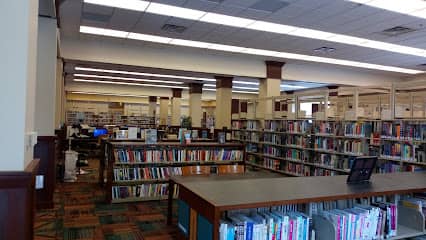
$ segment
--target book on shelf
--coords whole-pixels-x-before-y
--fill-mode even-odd
[[[112,200],[131,198],[133,199],[142,198],[140,199],[147,198],[159,198],[168,196],[168,184],[145,184],[126,186],[112,186]],[[173,196],[177,196],[177,188],[175,187]]]
[[[153,144],[157,143],[157,130],[155,129],[145,129],[145,142],[148,144]]]
[[[124,181],[128,181],[149,180],[167,180],[171,176],[182,175],[182,171],[180,167],[154,167],[146,168],[133,167],[129,168],[113,168],[114,178],[114,182]]]

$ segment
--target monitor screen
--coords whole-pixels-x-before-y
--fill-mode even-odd
[[[105,128],[96,128],[93,133],[93,136],[96,137],[103,135],[104,135],[108,134],[108,130]]]

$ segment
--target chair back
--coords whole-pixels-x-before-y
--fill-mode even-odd
[[[200,175],[210,175],[210,166],[184,166],[180,169],[182,169],[182,176]]]
[[[244,173],[245,171],[245,170],[243,165],[219,165],[218,168],[217,173],[220,175],[229,174],[233,174]]]

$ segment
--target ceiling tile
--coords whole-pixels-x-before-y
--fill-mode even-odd
[[[110,28],[115,29],[126,31],[130,31],[135,26],[139,19],[142,15],[143,14],[139,12],[122,9],[115,9],[115,10],[110,20],[109,25]]]

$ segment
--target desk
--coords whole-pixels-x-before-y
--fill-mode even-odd
[[[365,197],[412,193],[426,191],[426,172],[406,173],[376,174],[372,176],[372,183],[363,185],[346,185],[346,176],[283,178],[272,178],[268,177],[258,178],[253,178],[242,176],[188,177],[172,177],[170,181],[179,186],[179,192],[178,199],[188,205],[190,209],[190,219],[189,239],[196,239],[197,229],[196,225],[192,225],[194,214],[203,216],[212,226],[212,237],[205,238],[215,240],[219,239],[219,221],[223,212],[229,210],[265,207],[292,204],[327,201]],[[169,199],[169,218],[168,220],[170,224],[171,205]]]

